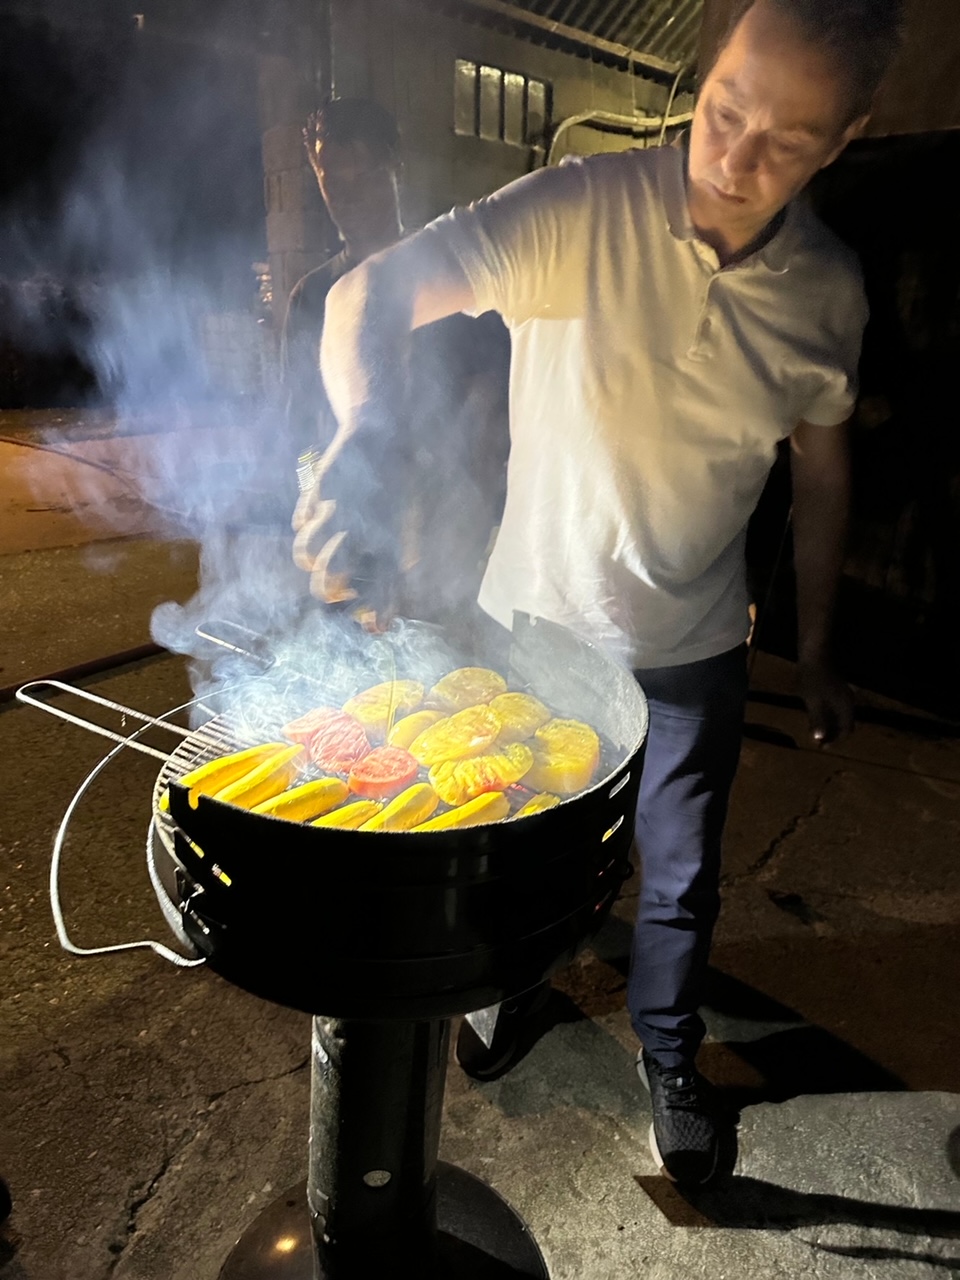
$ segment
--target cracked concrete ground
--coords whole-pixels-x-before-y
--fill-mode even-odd
[[[960,1032],[956,996],[960,911],[960,739],[956,728],[861,695],[861,724],[853,738],[827,753],[808,750],[787,664],[760,656],[728,831],[723,911],[716,938],[702,1065],[739,1121],[726,1153],[726,1173],[712,1191],[685,1200],[657,1175],[647,1147],[648,1104],[633,1075],[635,1046],[622,1003],[635,880],[594,946],[558,978],[540,1038],[514,1072],[480,1087],[450,1067],[441,1154],[489,1181],[527,1217],[556,1280],[848,1279],[907,1280],[960,1275]],[[57,946],[45,894],[52,836],[69,796],[103,751],[99,740],[26,708],[0,708],[3,772],[0,788],[0,1018],[0,1169],[12,1185],[16,1210],[0,1240],[1,1280],[213,1280],[232,1243],[257,1212],[306,1171],[309,1019],[259,1001],[201,970],[177,970],[145,951],[84,960],[67,956]],[[72,931],[82,945],[146,937],[169,940],[145,873],[143,849],[154,762],[136,756],[108,769],[84,802],[68,845],[63,889]],[[4,653],[5,666],[27,673],[35,648],[46,668],[82,658],[89,619],[82,553],[55,570],[70,592],[43,585],[47,626],[32,623]],[[189,696],[183,663],[164,657],[88,682],[96,692],[150,711],[161,711]],[[144,544],[126,544],[113,576],[124,591],[150,575],[151,594],[183,595],[190,567]],[[144,612],[109,619],[100,633],[115,650],[143,642]],[[4,560],[5,582],[29,597],[32,560]]]

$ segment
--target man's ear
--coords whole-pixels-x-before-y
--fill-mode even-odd
[[[847,146],[852,141],[863,134],[871,118],[871,113],[867,112],[852,122],[844,131],[835,147],[823,162],[820,168],[825,168],[834,162]]]

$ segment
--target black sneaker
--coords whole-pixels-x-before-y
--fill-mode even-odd
[[[710,1101],[708,1084],[691,1063],[676,1069],[666,1068],[641,1050],[637,1058],[637,1071],[641,1081],[651,1094],[652,1121],[649,1138],[651,1151],[661,1173],[673,1182],[689,1186],[703,1185],[711,1179],[716,1171],[719,1147],[719,1133],[715,1110]]]
[[[484,1028],[484,1022],[493,1023],[490,1034],[483,1035],[464,1017],[459,1030],[455,1051],[457,1060],[466,1075],[479,1081],[491,1081],[505,1074],[535,1044],[537,1036],[533,1018],[546,1006],[551,990],[549,983],[545,982],[500,1005],[494,1009],[480,1011],[475,1017],[479,1027]]]

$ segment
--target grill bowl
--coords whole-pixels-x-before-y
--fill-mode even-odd
[[[529,684],[554,710],[592,723],[612,748],[616,763],[588,791],[532,817],[459,830],[422,833],[363,832],[316,828],[250,812],[202,796],[195,810],[175,780],[204,758],[231,749],[229,724],[214,719],[180,747],[158,781],[157,797],[170,784],[170,815],[154,810],[154,855],[167,909],[179,912],[185,934],[221,976],[264,998],[315,1014],[344,1018],[442,1018],[490,1005],[529,988],[572,959],[603,922],[627,872],[648,715],[644,697],[630,673],[563,629],[541,623],[515,625],[509,664],[511,686]]]

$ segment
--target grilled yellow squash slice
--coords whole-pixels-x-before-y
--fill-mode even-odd
[[[436,831],[462,828],[501,821],[509,812],[509,803],[502,793],[494,792],[482,795],[457,808],[452,809],[412,829],[417,832]]]
[[[432,814],[439,804],[439,798],[430,784],[418,783],[408,788],[362,825],[361,830],[407,831],[424,822]]]
[[[196,810],[198,805],[198,797],[202,794],[213,795],[240,779],[273,756],[288,749],[289,743],[274,742],[257,746],[216,758],[186,774],[178,782],[189,790],[189,805]]]
[[[247,809],[251,809],[286,790],[299,772],[299,765],[306,755],[304,746],[286,746],[275,753],[254,769],[213,795],[215,799]]]
[[[300,822],[315,818],[342,804],[349,794],[349,788],[345,782],[336,778],[323,778],[301,784],[253,807],[255,812]]]

